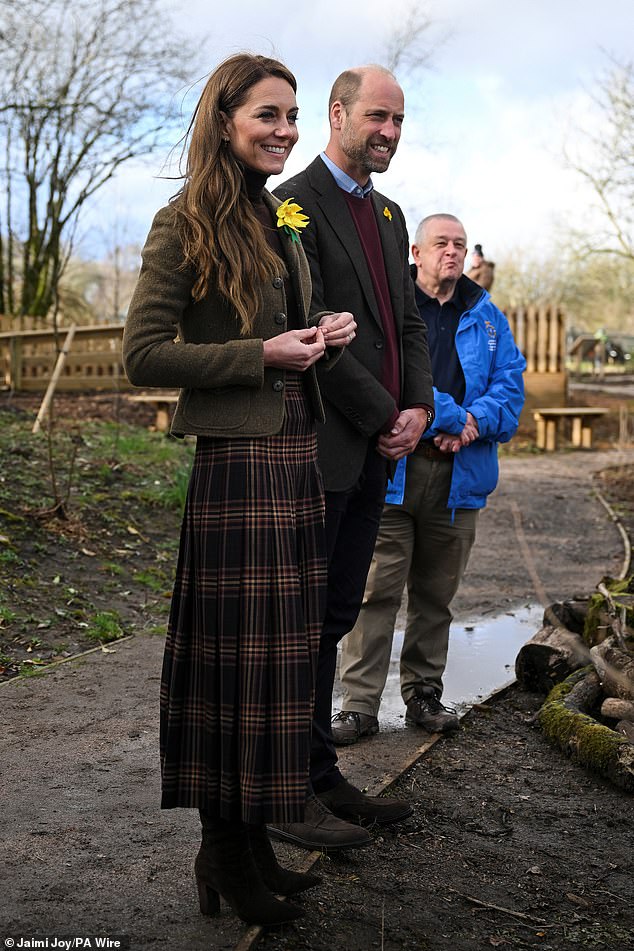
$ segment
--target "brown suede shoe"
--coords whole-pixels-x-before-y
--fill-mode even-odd
[[[303,848],[328,852],[361,847],[371,844],[372,839],[367,831],[337,817],[315,796],[310,796],[307,800],[304,821],[295,823],[269,825],[268,830],[271,836],[284,841],[288,841]]]
[[[336,816],[349,822],[361,825],[369,825],[373,824],[386,825],[400,821],[410,816],[413,810],[408,802],[394,798],[374,797],[368,796],[345,780],[333,788],[318,794],[319,800]]]

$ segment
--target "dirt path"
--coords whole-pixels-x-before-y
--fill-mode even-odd
[[[141,636],[60,666],[43,676],[15,681],[0,689],[0,745],[5,783],[0,861],[5,871],[0,912],[0,943],[6,935],[131,935],[131,947],[193,951],[234,947],[243,930],[227,910],[216,920],[202,920],[196,909],[191,867],[198,836],[197,819],[187,811],[159,811],[157,704],[162,638]],[[530,761],[523,766],[530,698],[498,715],[479,715],[480,724],[437,746],[408,777],[403,791],[415,802],[415,825],[406,830],[409,846],[392,831],[355,858],[325,864],[326,885],[304,900],[309,917],[286,935],[266,937],[265,948],[355,951],[368,948],[459,951],[496,944],[562,949],[571,947],[634,948],[621,934],[617,944],[593,943],[561,943],[564,924],[536,939],[519,912],[511,927],[466,938],[480,917],[447,889],[490,896],[484,900],[504,907],[527,899],[534,920],[550,917],[538,902],[556,901],[584,917],[583,890],[595,882],[594,858],[622,869],[634,843],[617,814],[618,827],[607,847],[603,800],[612,796],[610,809],[630,810],[632,802],[566,764],[564,787],[556,793],[559,813],[550,802],[544,837],[567,836],[549,846],[574,866],[573,899],[549,893],[543,865],[534,860],[531,825],[544,810],[535,802],[535,815],[521,804],[530,799]],[[456,607],[460,615],[504,610],[544,595],[551,600],[593,587],[602,574],[619,572],[624,554],[618,532],[590,488],[592,470],[626,460],[613,452],[532,457],[504,457],[502,485],[481,521],[476,549]],[[378,741],[350,750],[345,769],[358,783],[376,788],[419,747],[421,734],[402,731],[402,741],[383,750]],[[515,825],[517,880],[512,895],[504,875],[511,875],[512,855],[497,866],[496,848],[509,841],[507,822]],[[486,768],[501,791],[488,813],[477,785]],[[558,757],[535,736],[549,779]],[[619,895],[615,872],[604,888]],[[484,843],[486,855],[480,868],[473,858]],[[460,842],[448,835],[451,822],[461,830]],[[389,942],[381,924],[389,910]],[[465,924],[459,938],[454,915]],[[432,890],[435,911],[427,916]]]
[[[454,603],[456,617],[468,616],[481,609],[483,613],[536,600],[544,605],[594,587],[602,574],[618,575],[623,565],[623,547],[617,530],[596,498],[591,476],[604,468],[634,461],[634,451],[585,453],[578,452],[525,456],[510,455],[502,457],[500,484],[489,505],[481,514],[476,542],[465,577]]]

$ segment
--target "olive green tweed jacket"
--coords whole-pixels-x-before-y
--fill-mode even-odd
[[[170,204],[157,212],[142,253],[142,267],[129,309],[123,337],[123,363],[130,382],[139,387],[177,387],[181,389],[171,428],[173,435],[238,436],[264,436],[279,432],[283,422],[285,370],[263,366],[263,341],[286,331],[286,299],[282,274],[261,287],[262,304],[249,337],[240,337],[237,315],[225,298],[212,289],[204,299],[194,303],[190,292],[196,279],[192,268],[182,268],[183,250],[176,223],[177,210]],[[309,268],[301,244],[282,236],[287,270],[295,291],[300,326],[308,326],[311,285]],[[325,417],[313,366],[305,372],[306,390],[314,417],[322,422]],[[281,202],[265,190],[263,197],[267,206],[274,211]],[[311,325],[317,324],[322,314],[313,316]]]

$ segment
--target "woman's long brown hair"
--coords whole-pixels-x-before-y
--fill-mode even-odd
[[[257,55],[241,53],[229,57],[216,68],[208,80],[194,112],[188,131],[189,145],[184,185],[178,194],[177,206],[182,216],[185,263],[193,267],[197,276],[192,292],[195,301],[204,298],[213,283],[236,310],[243,336],[251,332],[255,315],[261,303],[259,284],[283,271],[283,264],[269,247],[247,195],[242,169],[223,140],[223,114],[230,117],[246,100],[250,89],[259,81],[269,76],[283,78],[296,92],[296,79],[280,61]]]

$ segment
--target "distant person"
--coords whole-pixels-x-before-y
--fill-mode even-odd
[[[433,416],[433,393],[426,333],[417,311],[408,266],[408,237],[400,206],[374,189],[372,175],[386,171],[398,146],[404,115],[404,93],[392,74],[382,67],[366,66],[344,71],[333,84],[329,105],[330,136],[325,151],[303,171],[274,190],[279,197],[299,201],[312,221],[303,238],[313,283],[312,310],[351,311],[359,327],[356,336],[331,372],[317,374],[325,401],[326,423],[318,425],[318,456],[326,491],[326,525],[329,560],[327,606],[321,637],[312,741],[310,778],[315,795],[309,799],[304,822],[273,826],[278,836],[309,849],[340,849],[366,845],[372,838],[360,824],[389,824],[408,817],[412,810],[407,800],[369,796],[349,782],[339,769],[330,730],[338,643],[352,629],[359,611],[383,506],[388,473],[398,459],[413,451]]]
[[[198,808],[202,825],[202,843],[194,865],[202,914],[215,914],[221,895],[244,922],[262,925],[279,924],[299,917],[303,910],[274,896],[295,894],[318,883],[317,876],[287,870],[278,865],[265,823],[302,821],[305,810],[315,679],[327,574],[323,489],[317,462],[315,420],[325,419],[314,366],[327,356],[333,366],[356,331],[350,313],[308,316],[312,283],[297,229],[311,225],[294,204],[284,206],[264,188],[268,176],[280,174],[297,139],[296,80],[283,63],[243,52],[227,59],[212,72],[193,115],[184,184],[176,198],[156,215],[143,252],[143,263],[126,322],[123,349],[126,372],[134,385],[182,387],[171,432],[198,436],[186,505],[162,674],[160,734],[163,808]]]
[[[485,260],[481,244],[475,244],[470,267],[466,273],[469,278],[487,291],[491,290],[494,280],[494,274],[495,264],[491,261]]]
[[[333,718],[332,729],[335,744],[348,745],[379,732],[378,711],[389,668],[394,627],[406,582],[408,590],[408,612],[400,663],[401,694],[406,707],[406,722],[436,733],[449,733],[459,726],[458,716],[442,704],[443,682],[452,617],[450,605],[460,583],[475,538],[478,514],[498,482],[497,446],[514,436],[524,400],[523,377],[526,362],[515,344],[505,315],[492,304],[489,294],[462,273],[467,249],[465,229],[454,215],[434,214],[422,220],[416,232],[412,271],[419,314],[427,328],[433,372],[436,417],[413,454],[400,461],[388,491],[360,615],[352,632],[343,640],[340,673],[343,690],[342,711]]]

